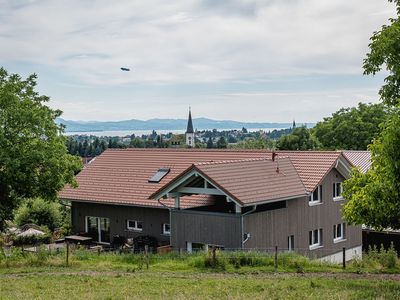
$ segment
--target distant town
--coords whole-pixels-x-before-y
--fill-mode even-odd
[[[67,143],[67,147],[70,154],[78,155],[82,157],[91,158],[99,155],[108,148],[186,148],[190,147],[197,148],[217,148],[221,149],[228,148],[247,148],[246,143],[253,141],[261,141],[264,145],[264,147],[273,148],[276,140],[283,136],[291,133],[296,126],[296,122],[291,123],[289,128],[282,128],[247,129],[245,126],[240,129],[215,129],[193,130],[194,124],[189,111],[189,117],[187,121],[187,130],[183,133],[176,133],[177,130],[166,133],[158,132],[154,129],[149,133],[145,134],[103,135],[96,134],[75,133],[69,136]],[[272,125],[276,125],[279,123],[268,123]],[[261,123],[257,125],[262,125],[266,123]]]

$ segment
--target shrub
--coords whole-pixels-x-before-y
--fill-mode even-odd
[[[274,264],[274,260],[273,256],[267,254],[263,254],[258,252],[252,252],[248,251],[250,252],[239,252],[227,253],[228,258],[228,262],[234,266],[236,268],[238,268],[242,266],[273,266]]]
[[[397,253],[394,247],[393,243],[392,243],[389,249],[385,250],[381,245],[381,254],[380,261],[382,265],[383,266],[387,268],[395,268],[397,264]]]
[[[29,253],[27,256],[27,264],[30,266],[42,266],[46,265],[46,261],[47,262],[50,255],[50,252],[42,247],[40,247],[36,253]]]
[[[378,270],[380,264],[381,267],[392,269],[390,268],[395,268],[398,264],[398,260],[397,253],[394,247],[393,242],[387,251],[382,244],[379,249],[376,245],[369,248],[368,252],[363,256],[362,263],[363,266],[368,266]]]
[[[15,222],[20,226],[25,225],[23,224],[33,223],[40,226],[47,226],[50,230],[54,230],[55,228],[60,226],[62,221],[61,209],[61,205],[57,202],[52,202],[46,201],[42,198],[26,199],[16,211],[15,216]]]
[[[197,268],[210,268],[214,269],[225,270],[226,268],[226,263],[227,263],[225,258],[221,253],[217,251],[216,254],[215,259],[213,258],[212,253],[210,250],[208,253],[204,253],[194,254],[189,259],[189,265],[190,265]]]
[[[51,237],[49,233],[44,234],[46,235],[32,236],[23,236],[15,237],[13,241],[13,245],[16,246],[29,245],[46,244],[50,243],[51,239]]]

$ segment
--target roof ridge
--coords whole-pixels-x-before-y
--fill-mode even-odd
[[[241,159],[223,160],[220,160],[204,162],[195,163],[192,165],[196,166],[209,165],[219,164],[238,163],[244,162],[263,161],[269,161],[273,162],[272,158],[266,157],[261,157],[257,158],[253,158]],[[281,158],[289,159],[290,161],[290,157],[286,156],[279,156],[278,159],[283,159]]]
[[[148,152],[221,152],[244,153],[274,153],[272,152],[279,153],[290,153],[311,154],[315,153],[322,154],[339,154],[345,152],[352,151],[350,150],[283,150],[261,149],[238,149],[234,148],[222,149],[195,148],[194,148],[109,148],[105,151],[116,152],[131,152],[129,151],[136,152],[134,151],[141,152],[145,151]]]
[[[254,158],[242,159],[224,160],[220,160],[204,162],[194,163],[195,166],[208,165],[217,164],[234,163],[245,162],[256,161],[271,160],[271,161],[273,160],[266,157],[261,157],[259,158]]]

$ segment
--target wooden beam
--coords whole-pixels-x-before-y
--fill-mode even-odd
[[[241,207],[237,204],[235,204],[235,213],[240,214],[241,212]]]
[[[175,207],[176,209],[180,209],[180,197],[178,194],[175,198]]]
[[[176,190],[180,193],[189,194],[198,194],[215,195],[224,195],[224,193],[217,189],[207,188],[188,187],[183,187]]]

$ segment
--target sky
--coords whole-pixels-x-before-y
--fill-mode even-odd
[[[260,122],[317,122],[341,108],[354,106],[359,102],[379,102],[378,91],[383,82],[384,74],[363,77],[362,63],[368,50],[369,37],[395,14],[395,6],[384,0],[207,0],[200,1],[188,0],[181,1],[82,0],[0,0],[0,65],[12,73],[17,73],[24,77],[33,73],[38,74],[38,91],[51,97],[50,106],[62,110],[64,120],[114,120],[164,118],[186,118],[189,105],[194,117]],[[131,68],[130,72],[121,72],[120,67]]]

